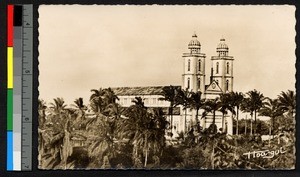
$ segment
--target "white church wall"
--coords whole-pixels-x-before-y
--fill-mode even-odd
[[[135,104],[131,101],[135,100],[135,97],[141,97],[143,99],[145,107],[169,107],[170,105],[171,104],[167,101],[161,100],[159,99],[164,97],[160,95],[124,95],[126,96],[122,95],[120,96],[118,95],[119,100],[117,100],[117,103],[124,107],[128,107]]]

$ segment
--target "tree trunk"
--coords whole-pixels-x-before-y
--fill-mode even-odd
[[[170,111],[169,114],[170,112],[171,122],[171,131],[172,133],[173,125],[173,107],[170,107]]]
[[[254,110],[254,119],[255,117],[254,124],[254,134],[256,134],[257,123],[256,118],[256,110]]]
[[[224,126],[225,127],[224,123],[225,125],[224,117],[225,119],[225,115],[226,114],[222,113],[222,131],[224,134],[225,130]]]
[[[237,106],[237,117],[236,130],[236,135],[239,135],[239,109]]]
[[[170,122],[170,128],[171,134],[170,135],[172,139],[173,133],[172,135],[173,129],[173,108],[172,104],[169,108]]]
[[[144,166],[146,169],[148,157],[148,147],[146,150],[145,159]]]
[[[269,137],[268,146],[270,147],[271,134],[271,126],[270,124],[269,133]]]
[[[197,107],[196,112],[196,117],[195,118],[197,119],[195,119],[197,130],[199,133],[200,131],[199,123],[198,120],[198,113],[199,109]]]
[[[187,117],[186,119],[187,115],[187,109],[185,107],[185,127],[188,132],[190,130],[187,130],[187,124],[186,126]]]
[[[146,169],[148,157],[148,148],[149,150],[148,143],[148,136],[146,133],[145,144],[146,147],[145,152],[145,159],[144,166]]]
[[[186,120],[187,122],[186,118],[186,115],[185,113],[184,122],[184,132],[187,132],[187,127]]]
[[[212,124],[215,124],[215,111],[213,111],[213,120]]]
[[[270,118],[272,119],[272,127],[271,134],[274,139],[274,117]]]
[[[247,133],[247,116],[246,114],[245,123],[245,136]]]
[[[252,126],[252,124],[253,114],[251,114],[250,125],[250,135],[252,135],[253,124]]]
[[[211,157],[211,164],[213,170],[214,168],[214,147],[215,149],[214,145],[214,141],[213,139],[213,143]]]

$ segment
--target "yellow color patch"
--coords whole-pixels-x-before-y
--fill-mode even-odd
[[[13,47],[8,47],[7,50],[7,88],[13,88]]]

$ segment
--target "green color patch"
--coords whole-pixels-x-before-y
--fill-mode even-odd
[[[12,131],[13,129],[13,89],[8,89],[7,92],[7,129],[8,131]]]

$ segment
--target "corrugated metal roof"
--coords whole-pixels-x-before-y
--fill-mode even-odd
[[[148,86],[144,87],[119,87],[111,88],[117,96],[130,95],[162,95],[163,89],[166,86]],[[181,86],[173,86],[176,88],[181,88]]]

